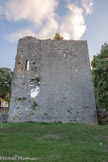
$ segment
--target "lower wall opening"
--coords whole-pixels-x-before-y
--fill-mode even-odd
[[[34,78],[36,79],[32,79],[29,83],[29,95],[32,97],[30,98],[35,98],[37,95],[38,97],[38,95],[40,91],[40,78]]]

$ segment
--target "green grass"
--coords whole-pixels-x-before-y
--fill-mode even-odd
[[[28,123],[0,123],[0,156],[7,156],[13,157],[17,155],[19,156],[26,157],[34,157],[39,159],[36,161],[47,162],[108,162],[108,125],[100,126],[96,127],[96,126],[83,125],[77,124],[48,124]]]

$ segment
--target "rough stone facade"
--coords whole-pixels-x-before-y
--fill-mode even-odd
[[[92,80],[92,77],[90,69],[89,60],[88,54],[87,41],[63,40],[58,41],[56,40],[40,40],[33,37],[26,37],[19,40],[18,45],[18,49],[16,58],[16,62],[13,77],[12,86],[12,90],[10,106],[8,122],[24,122],[28,121],[45,122],[49,123],[53,122],[72,123],[76,123],[97,124],[97,117],[95,104],[94,91]]]
[[[4,122],[8,120],[8,112],[9,108],[7,107],[4,107],[0,108],[0,122]]]

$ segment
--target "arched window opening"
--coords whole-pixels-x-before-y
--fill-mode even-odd
[[[26,60],[25,66],[25,70],[28,71],[29,69],[30,61],[28,60]]]

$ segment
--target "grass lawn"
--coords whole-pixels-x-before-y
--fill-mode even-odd
[[[13,157],[17,156],[25,158],[26,157],[33,158],[38,158],[37,162],[39,161],[44,162],[108,162],[108,125],[100,126],[94,126],[75,124],[50,124],[28,123],[0,123],[0,156]],[[16,161],[22,161],[22,160],[17,159]],[[24,160],[27,161],[31,161],[29,160]]]

